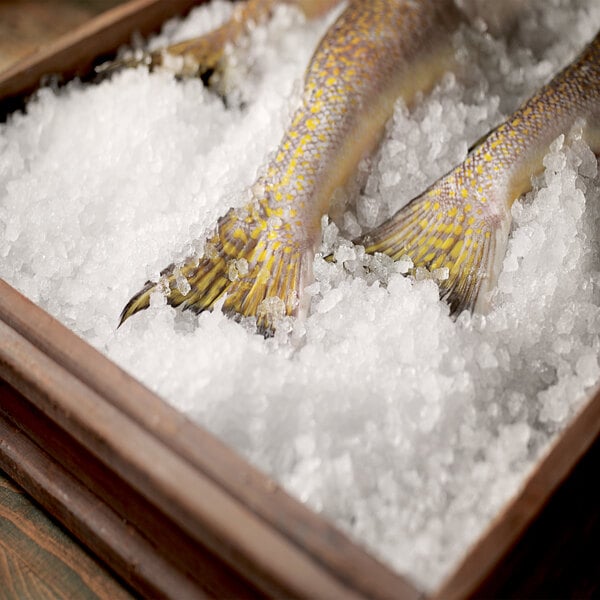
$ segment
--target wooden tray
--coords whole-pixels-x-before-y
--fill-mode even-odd
[[[180,414],[0,279],[0,466],[66,527],[143,596],[181,598],[194,597],[417,598],[425,595],[401,576],[380,563],[327,522],[300,504],[213,436]],[[600,397],[597,393],[563,433],[518,494],[498,516],[457,568],[431,597],[446,600],[477,595],[555,491],[600,434]],[[7,114],[35,90],[43,76],[57,73],[64,79],[88,74],[94,63],[113,53],[137,31],[146,34],[157,29],[165,19],[189,10],[194,0],[134,0],[104,14],[0,75],[0,112]]]

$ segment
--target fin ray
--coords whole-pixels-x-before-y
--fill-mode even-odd
[[[364,246],[367,253],[381,252],[396,260],[404,256],[413,260],[413,270],[422,266],[432,271],[442,268],[448,268],[448,278],[439,282],[440,296],[450,304],[452,315],[466,310],[472,311],[481,300],[482,293],[488,290],[492,282],[491,268],[496,246],[496,231],[503,221],[510,222],[510,213],[502,218],[479,206],[472,207],[470,203],[457,201],[450,191],[451,176],[447,176],[412,201],[376,229],[354,241]]]
[[[266,335],[272,334],[277,316],[294,315],[297,309],[296,296],[300,293],[302,264],[313,256],[308,250],[302,251],[302,244],[286,231],[268,226],[260,202],[238,210],[232,209],[219,220],[216,231],[206,243],[204,255],[199,258],[191,258],[178,265],[173,264],[163,271],[158,282],[149,282],[127,303],[121,315],[120,324],[137,312],[149,307],[151,294],[161,289],[165,289],[168,304],[174,307],[180,306],[198,313],[213,308],[216,302],[225,297],[222,311],[237,318],[244,316],[257,316],[258,330]],[[277,299],[267,303],[263,306],[264,300]],[[251,235],[259,230],[259,235]]]

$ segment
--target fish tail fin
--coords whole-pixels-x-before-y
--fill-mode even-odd
[[[119,327],[130,317],[138,312],[147,308],[150,306],[150,296],[157,288],[157,284],[151,281],[147,281],[143,288],[138,292],[127,302],[120,315],[118,327]]]
[[[166,295],[168,304],[174,307],[192,308],[198,312],[212,307],[228,283],[227,272],[222,257],[209,258],[205,257],[199,259],[190,258],[180,265],[172,264],[161,272],[160,279],[156,282],[148,281],[141,290],[132,297],[126,305],[121,313],[119,326],[136,313],[149,307],[152,293],[161,292]]]
[[[121,315],[120,324],[137,312],[149,307],[151,294],[156,291],[164,290],[169,305],[199,312],[212,309],[219,300],[224,299],[222,309],[224,313],[237,319],[247,316],[256,316],[258,330],[265,336],[271,336],[282,317],[296,315],[301,307],[299,300],[302,287],[309,276],[313,253],[305,244],[297,243],[280,219],[267,219],[258,204],[242,209],[232,209],[219,221],[216,232],[206,243],[204,254],[200,259],[189,259],[179,266],[173,264],[163,271],[159,282],[148,282],[126,305]]]
[[[151,70],[161,67],[171,72],[178,77],[185,78],[200,77],[206,85],[214,74],[221,71],[226,42],[224,27],[203,36],[184,41],[155,51],[149,52],[136,51],[119,58],[105,62],[95,67],[96,75],[100,78],[104,78],[124,69],[146,66]]]
[[[95,76],[98,81],[111,77],[115,73],[124,69],[135,68],[144,65],[152,68],[154,64],[154,60],[151,54],[145,52],[137,51],[133,53],[127,53],[127,55],[100,63],[94,67]]]
[[[257,23],[261,23],[269,17],[276,0],[251,0],[235,6],[233,16],[222,25],[200,36],[176,43],[158,50],[107,62],[96,68],[97,73],[102,76],[124,68],[146,65],[151,68],[162,66],[181,78],[200,77],[207,84],[213,84],[212,78],[215,73],[221,73],[225,68],[223,64],[227,46],[233,45]]]
[[[436,278],[439,283],[441,298],[446,300],[450,306],[451,314],[456,315],[464,310],[484,312],[488,306],[490,292],[495,285],[504,257],[511,220],[510,211],[502,205],[502,209],[494,211],[487,204],[462,198],[460,202],[454,192],[450,192],[447,178],[435,184],[422,195],[417,197],[377,228],[354,242],[363,245],[368,253],[383,253],[397,260],[403,257],[409,258],[413,264],[413,272],[421,266],[431,271],[442,270]]]

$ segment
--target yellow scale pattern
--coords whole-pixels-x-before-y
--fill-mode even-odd
[[[465,161],[439,180],[423,194],[416,198],[379,227],[356,242],[364,245],[368,253],[382,252],[396,259],[407,255],[416,266],[431,269],[448,268],[448,278],[440,284],[441,295],[447,299],[454,314],[478,306],[485,308],[487,293],[494,287],[505,248],[511,220],[510,208],[516,199],[531,188],[531,175],[541,170],[543,157],[554,139],[562,133],[567,133],[578,118],[584,120],[587,137],[595,152],[599,154],[598,135],[600,128],[600,33],[576,60],[529,100],[471,151]]]
[[[234,316],[256,316],[259,330],[266,334],[272,332],[277,315],[297,315],[302,289],[310,277],[315,248],[320,238],[320,218],[327,210],[333,193],[355,170],[358,163],[377,143],[397,96],[402,95],[409,104],[417,92],[429,89],[446,69],[447,62],[439,58],[447,54],[450,34],[459,22],[452,0],[353,0],[320,43],[307,69],[302,101],[272,161],[252,188],[255,200],[241,209],[232,209],[220,219],[203,256],[166,268],[159,284],[150,282],[132,298],[122,313],[122,321],[149,305],[150,294],[160,285],[167,290],[169,304],[200,311],[212,308],[215,302],[224,297],[223,311]],[[182,276],[189,283],[189,292],[180,284]]]

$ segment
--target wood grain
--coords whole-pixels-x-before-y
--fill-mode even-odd
[[[130,600],[132,596],[98,561],[87,553],[64,530],[29,499],[23,490],[17,487],[0,470],[0,600],[25,600],[62,598]]]
[[[61,81],[66,81],[75,77],[84,77],[92,71],[94,65],[113,56],[119,46],[130,42],[133,33],[138,32],[145,35],[157,30],[169,18],[184,13],[203,0],[131,0],[84,22],[81,26],[40,48],[0,74],[0,123],[10,112],[23,107],[24,99],[36,90],[47,76],[53,75]]]
[[[179,457],[219,488],[295,546],[305,552],[348,586],[358,591],[363,590],[370,596],[415,598],[419,593],[398,575],[394,574],[349,542],[348,538],[287,495],[270,479],[252,468],[218,440],[189,421],[49,316],[4,283],[0,282],[0,318],[53,361],[91,389],[101,398],[144,429],[151,437],[136,443],[149,454],[152,439]],[[279,579],[292,569],[291,555],[275,551],[271,558],[261,566],[260,571],[277,571]],[[227,526],[227,502],[216,503],[213,525],[224,518]],[[252,541],[246,549],[252,554],[269,550],[266,536],[260,549]],[[308,589],[303,577],[296,584],[299,590]],[[135,444],[131,433],[118,436]],[[207,523],[202,530],[205,537],[210,530]],[[237,567],[248,569],[245,559]],[[44,381],[48,386],[50,374],[46,372]],[[105,434],[116,439],[118,431]],[[62,388],[68,385],[63,375]],[[75,434],[74,421],[69,429]],[[238,528],[237,537],[245,532]],[[155,465],[161,462],[156,456]],[[33,382],[31,368],[29,378]],[[190,522],[188,528],[196,525]]]
[[[55,445],[60,447],[63,459],[70,454],[81,456],[89,471],[89,478],[98,480],[109,492],[117,490],[122,494],[131,513],[142,510],[134,493],[117,479],[96,477],[97,463],[80,448],[69,448],[72,440],[28,405],[26,400],[6,384],[0,384],[3,401],[0,412],[0,466],[37,500],[51,514],[144,597],[151,598],[204,598],[209,591],[211,597],[245,597],[249,595],[245,586],[236,586],[236,573],[217,571],[212,564],[203,561],[204,555],[200,547],[187,548],[188,553],[195,559],[201,583],[192,581],[182,569],[177,546],[168,538],[152,542],[130,522],[128,513],[119,513],[106,503],[64,465],[57,462],[48,451]],[[154,526],[163,530],[169,527],[159,513],[154,515]],[[11,412],[20,422],[18,427],[6,413]],[[38,441],[44,445],[44,450],[31,437],[34,432],[38,434]],[[215,576],[216,572],[223,577],[223,585]],[[22,412],[10,410],[17,405]],[[21,425],[27,426],[27,432],[23,431]]]
[[[230,450],[161,401],[52,318],[6,285],[0,282],[0,375],[28,401],[6,402],[2,408],[24,431],[116,513],[122,515],[154,544],[158,553],[167,553],[201,588],[210,571],[210,556],[257,589],[273,597],[415,598],[420,594],[402,578],[352,544],[343,534],[282,492],[273,482],[253,469]],[[215,572],[215,585],[228,583]],[[37,491],[43,494],[46,483]],[[217,473],[215,464],[224,468]]]
[[[46,44],[80,25],[95,15],[123,2],[123,0],[54,0],[50,3],[46,0],[13,0],[9,2],[0,2],[0,71],[4,70],[14,63],[37,51]]]

